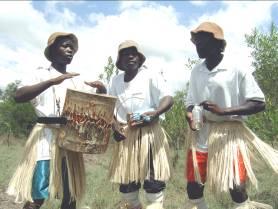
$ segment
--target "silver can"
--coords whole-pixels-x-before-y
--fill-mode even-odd
[[[203,107],[198,105],[195,105],[192,111],[193,122],[193,126],[196,130],[200,130],[203,126]]]

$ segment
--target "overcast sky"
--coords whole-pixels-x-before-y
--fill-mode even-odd
[[[250,49],[246,46],[244,35],[250,34],[255,27],[263,31],[268,31],[271,21],[278,25],[278,1],[221,1],[117,1],[76,1],[72,2],[54,1],[6,1],[0,1],[0,86],[2,87],[15,80],[21,80],[27,85],[31,74],[39,66],[49,66],[49,62],[45,58],[43,52],[50,34],[56,31],[72,32],[76,34],[79,40],[79,49],[72,63],[68,68],[69,71],[79,72],[88,80],[95,80],[103,70],[109,56],[116,60],[118,46],[123,40],[132,39],[139,43],[147,58],[146,63],[150,70],[162,71],[172,91],[182,89],[188,79],[189,74],[185,66],[188,58],[197,60],[197,56],[194,46],[190,41],[190,31],[203,21],[213,21],[219,24],[224,30],[227,43],[226,55],[229,59],[229,63],[245,68],[251,68]]]

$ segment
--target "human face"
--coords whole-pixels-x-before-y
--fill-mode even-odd
[[[73,40],[67,37],[63,37],[57,39],[54,46],[53,45],[53,50],[51,51],[51,55],[53,58],[53,62],[55,62],[64,65],[70,64],[72,60],[74,55],[76,52],[74,48],[74,44]]]
[[[134,47],[129,47],[131,48],[127,48],[120,51],[120,62],[123,69],[125,71],[128,73],[129,72],[137,70],[140,66],[140,58],[137,49]]]
[[[214,50],[215,52],[215,41],[212,34],[210,33],[204,32],[200,32],[194,35],[195,41],[196,50],[198,54],[199,58],[207,58]]]

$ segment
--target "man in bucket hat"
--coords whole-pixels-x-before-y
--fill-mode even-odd
[[[191,39],[200,58],[205,60],[193,68],[191,74],[186,102],[187,112],[187,120],[191,130],[189,133],[185,168],[185,176],[187,180],[187,192],[189,200],[185,209],[207,209],[203,194],[205,182],[210,190],[220,199],[223,192],[229,192],[234,203],[234,209],[247,209],[272,208],[271,206],[249,200],[246,189],[246,184],[247,178],[257,188],[257,181],[252,168],[249,156],[251,154],[249,150],[256,150],[259,155],[278,173],[278,158],[277,151],[259,139],[244,123],[244,116],[257,113],[264,110],[265,106],[265,102],[264,95],[250,71],[240,69],[227,65],[226,61],[223,54],[226,44],[222,28],[213,22],[203,22],[196,29],[191,31]],[[196,126],[193,116],[196,106],[201,106],[204,110],[200,112],[205,119],[200,128]]]
[[[115,110],[115,116],[117,121],[123,127],[124,139],[116,134],[114,137],[117,142],[115,145],[110,168],[110,180],[114,183],[119,183],[123,201],[127,204],[125,208],[132,209],[143,209],[139,199],[139,191],[142,182],[145,191],[147,201],[149,202],[148,209],[163,209],[163,191],[166,187],[165,182],[170,178],[170,168],[167,154],[169,149],[166,135],[159,123],[159,118],[163,118],[163,113],[169,110],[173,104],[173,99],[162,77],[143,66],[146,59],[137,43],[131,40],[127,40],[120,44],[118,50],[118,57],[116,63],[117,68],[124,72],[112,78],[109,88],[109,94],[118,97]]]
[[[54,141],[57,137],[60,124],[65,124],[65,118],[60,117],[67,88],[76,88],[78,84],[76,78],[79,74],[67,72],[67,65],[70,64],[74,56],[78,49],[78,39],[73,33],[56,32],[49,36],[47,46],[44,52],[45,57],[51,62],[50,67],[45,68],[39,67],[34,76],[34,84],[24,86],[18,89],[15,96],[16,102],[24,102],[31,101],[38,116],[38,120],[27,140],[23,157],[12,179],[11,179],[7,193],[16,196],[16,201],[25,201],[24,209],[37,209],[41,207],[45,200],[51,197],[55,198],[62,195],[62,200],[61,209],[76,209],[76,200],[80,200],[84,191],[84,165],[82,153],[70,153],[59,148]],[[97,83],[91,82],[86,83],[93,87],[98,87]],[[69,157],[74,157],[76,162],[71,161]],[[74,166],[74,175],[71,169],[67,169]],[[78,87],[84,88],[80,84]]]

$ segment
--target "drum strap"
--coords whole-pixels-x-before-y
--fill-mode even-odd
[[[38,117],[37,119],[37,123],[48,124],[60,124],[65,125],[67,122],[67,118],[63,117]]]

